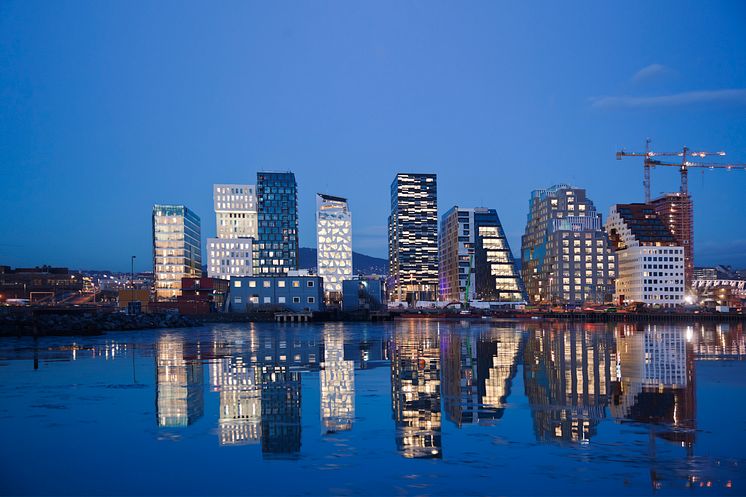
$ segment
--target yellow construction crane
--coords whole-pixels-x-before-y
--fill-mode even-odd
[[[680,191],[684,194],[688,194],[688,168],[695,168],[722,169],[737,169],[746,170],[746,164],[734,164],[698,163],[689,161],[689,157],[726,156],[725,152],[721,151],[716,152],[696,151],[692,151],[687,147],[683,147],[682,152],[656,152],[650,151],[650,145],[651,141],[648,137],[646,141],[646,150],[644,153],[628,152],[622,150],[616,153],[617,160],[621,160],[624,157],[644,157],[643,163],[644,171],[644,179],[645,203],[651,203],[651,189],[650,172],[651,168],[660,166],[667,167],[678,167],[681,175],[681,186]],[[656,157],[670,157],[676,157],[677,156],[682,158],[680,163],[667,163],[653,158]]]

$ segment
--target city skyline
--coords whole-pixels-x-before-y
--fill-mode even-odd
[[[727,151],[729,161],[746,163],[746,139],[741,132],[746,101],[746,40],[742,35],[746,6],[738,3],[633,3],[624,10],[593,4],[560,24],[563,6],[546,4],[544,9],[479,2],[464,9],[439,3],[318,6],[300,3],[293,11],[272,5],[227,3],[206,10],[189,3],[180,8],[181,23],[167,23],[171,9],[137,9],[124,3],[44,5],[31,2],[5,2],[0,13],[0,113],[0,180],[8,186],[0,206],[14,217],[0,227],[0,262],[13,266],[51,265],[128,271],[131,254],[143,270],[150,258],[149,211],[155,202],[189,205],[203,220],[203,236],[215,232],[210,191],[213,184],[251,182],[256,170],[293,170],[298,181],[300,247],[315,246],[315,192],[332,191],[348,199],[356,215],[353,250],[385,259],[387,247],[388,182],[398,171],[435,172],[440,183],[438,217],[452,204],[496,208],[516,258],[532,189],[565,182],[587,190],[606,220],[611,205],[643,201],[641,160],[616,161],[614,155],[619,148],[640,151],[650,136],[653,150],[703,149]],[[746,173],[696,170],[690,178],[696,236],[695,265],[746,265],[746,224],[724,219],[743,210],[739,194],[746,185]],[[653,169],[653,196],[678,190],[678,174],[671,168]],[[681,37],[680,28],[694,20],[710,29],[692,27],[697,36]]]

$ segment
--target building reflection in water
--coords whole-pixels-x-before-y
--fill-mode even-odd
[[[261,372],[261,382],[262,386],[261,403],[262,452],[265,457],[293,457],[299,455],[301,444],[301,379],[299,371],[291,371],[287,365],[262,365]]]
[[[396,428],[396,447],[405,458],[442,458],[441,435],[440,359],[439,333],[433,324],[426,322],[416,322],[412,321],[396,331],[390,344],[392,403],[393,416]]]
[[[344,333],[342,329],[325,329],[324,334],[324,357],[320,373],[321,424],[323,433],[332,433],[351,430],[355,414],[354,407],[354,395],[355,391],[354,376],[354,361],[345,359],[344,340]]]
[[[212,389],[219,393],[219,439],[221,445],[241,445],[259,443],[261,435],[261,376],[259,368],[246,364],[242,356],[230,357],[216,359],[211,361],[209,367]]]
[[[621,421],[633,421],[645,423],[649,429],[648,459],[651,465],[650,472],[652,488],[660,490],[665,480],[686,480],[688,486],[694,486],[701,477],[690,465],[672,465],[666,461],[658,462],[656,442],[658,438],[681,445],[688,460],[693,457],[695,438],[695,399],[693,331],[691,327],[686,330],[668,325],[650,325],[642,328],[631,325],[617,325],[617,342],[619,357],[619,381],[612,398],[612,414]]]
[[[158,426],[167,427],[184,427],[190,425],[202,416],[204,411],[203,374],[203,366],[199,354],[186,354],[184,342],[180,337],[165,335],[158,340],[156,347],[156,411]]]
[[[691,331],[694,353],[697,359],[718,360],[726,359],[731,360],[742,360],[746,358],[746,340],[743,331],[743,322],[725,323],[716,323],[707,322],[688,327]]]
[[[620,372],[619,384],[613,396],[612,413],[617,418],[662,425],[656,430],[656,435],[667,440],[679,442],[690,450],[694,443],[695,402],[694,389],[694,356],[691,335],[676,327],[663,325],[651,325],[640,331],[629,325],[619,325],[617,338]]]
[[[524,353],[524,383],[532,414],[536,438],[541,441],[588,443],[595,434],[598,423],[604,418],[612,377],[612,371],[616,371],[616,362],[613,333],[603,325],[558,323],[551,326],[530,330]]]
[[[490,424],[502,417],[512,381],[516,373],[520,349],[522,345],[523,332],[513,329],[494,330],[479,334],[446,333],[441,336],[443,400],[445,414],[449,420],[459,426],[472,423]]]
[[[253,326],[248,333],[216,332],[206,355],[198,342],[186,342],[178,335],[166,334],[156,343],[156,403],[158,426],[188,426],[201,417],[204,409],[202,361],[208,361],[212,391],[219,394],[218,432],[220,445],[260,444],[264,457],[297,457],[301,449],[301,377],[303,372],[319,372],[321,433],[351,430],[355,419],[355,368],[389,367],[391,376],[391,402],[397,450],[407,458],[442,458],[442,413],[459,428],[465,424],[493,424],[502,418],[519,365],[523,364],[523,379],[537,441],[589,443],[608,411],[617,421],[643,423],[650,429],[651,473],[655,485],[667,477],[656,466],[655,441],[685,446],[687,459],[692,456],[695,438],[694,358],[743,357],[742,324],[713,324],[682,326],[571,323],[521,324],[514,329],[478,326],[465,330],[432,322],[415,320],[397,323],[390,338],[370,335],[365,331],[346,337],[344,326],[329,324],[318,335],[317,329],[286,327],[259,334]]]

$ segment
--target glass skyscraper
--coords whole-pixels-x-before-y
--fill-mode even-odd
[[[437,203],[437,183],[435,174],[399,173],[391,184],[391,211],[388,222],[389,230],[389,280],[388,289],[391,301],[408,302],[436,300],[438,289],[438,226]]]
[[[183,205],[167,205],[157,204],[153,206],[152,219],[153,247],[153,263],[155,294],[156,300],[169,300],[181,295],[181,278],[186,277],[201,277],[202,271],[200,217]]]
[[[253,247],[254,257],[253,263],[254,275],[285,276],[289,270],[296,270],[298,266],[298,227],[297,186],[294,173],[290,172],[258,172],[256,191],[257,196],[258,218],[257,240]]]

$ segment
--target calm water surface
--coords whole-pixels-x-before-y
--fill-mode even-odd
[[[746,494],[746,365],[742,324],[667,326],[524,323],[453,323],[415,321],[380,324],[275,325],[271,324],[218,325],[195,329],[118,333],[92,338],[5,339],[0,345],[0,491],[4,494],[355,494],[382,495],[587,494]]]

